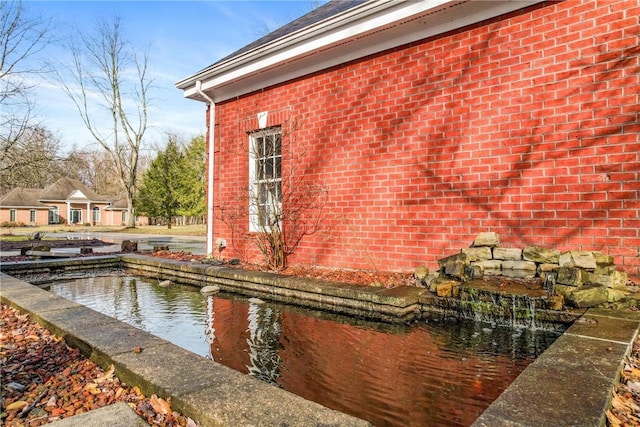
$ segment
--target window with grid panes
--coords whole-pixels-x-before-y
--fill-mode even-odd
[[[276,224],[280,219],[282,195],[282,151],[281,130],[279,126],[250,134],[250,208],[250,231],[257,231],[267,229]]]

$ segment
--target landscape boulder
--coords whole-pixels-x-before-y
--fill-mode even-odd
[[[497,247],[493,249],[493,259],[501,260],[518,261],[522,260],[522,249],[516,248],[503,248]]]
[[[121,245],[121,251],[126,253],[137,252],[138,248],[138,246],[137,242],[132,241],[128,240],[124,240]]]
[[[595,269],[597,266],[593,252],[587,251],[567,251],[569,252],[562,253],[559,258],[559,263],[560,267],[574,267],[591,270]]]
[[[528,261],[532,261],[541,264],[558,264],[559,262],[560,251],[557,250],[544,248],[536,246],[526,246],[523,251],[523,258]]]
[[[500,245],[500,236],[494,232],[482,232],[476,237],[473,243],[473,247],[489,247],[493,248]]]
[[[567,304],[577,308],[587,308],[608,302],[608,296],[607,289],[601,286],[593,285],[585,285],[567,294],[565,297]]]

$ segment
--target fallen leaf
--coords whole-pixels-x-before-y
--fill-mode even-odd
[[[55,407],[57,403],[57,399],[56,395],[52,395],[47,402],[46,401],[45,407]]]
[[[115,393],[115,399],[121,398],[120,397],[124,392],[125,391],[122,387],[118,387],[118,388]]]
[[[629,389],[634,392],[639,393],[640,393],[640,382],[630,381],[629,380],[626,384]]]
[[[112,378],[114,375],[115,370],[113,364],[109,366],[109,367],[105,373],[94,380],[96,384],[100,384],[107,380]]]
[[[616,417],[617,416],[610,411],[612,410],[607,410],[606,415],[610,427],[622,427],[623,425],[621,421]]]
[[[6,410],[8,411],[15,410],[23,408],[29,404],[25,401],[16,401],[6,406],[5,409]]]
[[[618,409],[624,412],[629,412],[631,413],[640,411],[640,407],[632,401],[623,399],[613,390],[612,395],[611,405],[614,409]]]
[[[137,354],[142,352],[142,348],[137,346],[136,347],[135,346],[133,350],[135,354],[136,352]]]
[[[191,418],[187,418],[186,426],[184,427],[198,427],[198,426]]]
[[[23,338],[26,340],[37,341],[41,338],[36,335],[28,335]]]
[[[66,413],[66,410],[63,408],[54,408],[51,412],[51,416],[53,417],[57,417]]]
[[[170,403],[163,399],[159,398],[154,394],[150,399],[150,403],[153,408],[157,413],[165,415],[169,415],[173,412],[170,407]]]

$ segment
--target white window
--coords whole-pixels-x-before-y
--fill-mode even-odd
[[[78,224],[82,222],[82,211],[79,209],[71,209],[71,213],[70,211],[71,216],[71,220],[70,222],[74,224]]]
[[[59,208],[54,206],[49,209],[49,224],[58,224],[59,222]]]
[[[16,209],[10,209],[9,216],[9,221],[12,222],[16,222]]]
[[[249,170],[250,188],[249,206],[250,214],[250,231],[259,231],[267,229],[280,222],[282,194],[282,154],[281,129],[277,127],[250,134]]]
[[[122,223],[126,223],[127,219],[127,213],[126,211],[122,211],[121,214],[121,221]]]
[[[100,208],[98,207],[94,207],[92,210],[92,219],[94,223],[100,222]]]
[[[36,211],[35,209],[31,209],[30,212],[30,223],[36,223]]]

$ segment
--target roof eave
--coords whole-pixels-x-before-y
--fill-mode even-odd
[[[538,3],[543,0],[476,2],[465,0],[427,0],[418,2],[405,0],[397,1],[373,0],[359,5],[312,25],[211,66],[176,83],[176,87],[183,90],[186,98],[205,101],[196,88],[196,82],[201,81],[201,89],[217,102],[247,93],[257,89],[281,82],[400,45],[442,33]],[[384,31],[394,31],[394,38],[387,40],[380,36],[375,43],[362,43],[350,51],[344,44]],[[425,20],[424,26],[416,25],[412,26],[413,33],[402,34],[397,25],[404,22],[410,22],[423,16]],[[333,48],[340,51],[340,55],[328,55],[326,60],[304,62],[311,56],[317,57]],[[449,10],[446,19],[440,20],[433,18],[435,14]],[[278,69],[277,75],[269,76],[269,70]],[[260,79],[250,80],[260,75]]]
[[[389,5],[388,1],[382,0],[372,0],[372,1],[356,6],[332,17],[318,22],[312,26],[306,27],[288,34],[285,36],[228,59],[229,60],[220,63],[216,63],[186,78],[175,83],[176,87],[183,90],[195,85],[196,80],[203,81],[228,70],[254,61],[258,58],[266,56],[287,49],[292,45],[308,39],[319,33],[329,31],[337,25],[345,25],[356,19],[377,10],[382,6]]]

